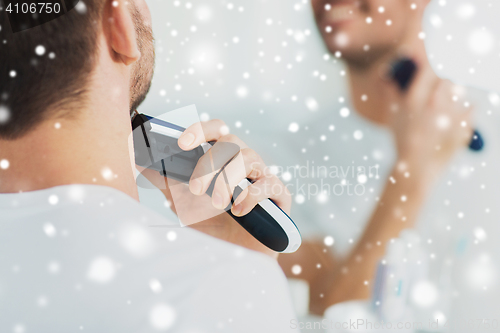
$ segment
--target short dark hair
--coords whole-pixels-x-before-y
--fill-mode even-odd
[[[106,0],[80,0],[79,4],[66,14],[41,25],[14,34],[10,26],[5,7],[0,8],[0,139],[14,140],[21,137],[42,122],[55,116],[63,116],[74,117],[78,116],[72,111],[86,102],[86,87],[96,61],[97,35],[100,28],[100,20]]]

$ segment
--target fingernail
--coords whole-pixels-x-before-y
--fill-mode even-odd
[[[197,195],[201,195],[202,193],[202,182],[198,179],[192,179],[189,184],[190,191],[194,194]]]
[[[187,132],[189,133],[183,133],[178,140],[178,144],[188,147],[195,142],[195,138],[194,134]]]
[[[234,204],[231,210],[233,214],[234,215],[239,216],[241,213],[243,209],[243,208],[242,204],[236,204],[235,206]]]
[[[218,193],[214,193],[212,197],[212,202],[215,208],[219,209],[223,209],[223,200],[222,196]]]

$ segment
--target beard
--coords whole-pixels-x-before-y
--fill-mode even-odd
[[[155,58],[154,41],[152,29],[144,24],[142,16],[132,1],[131,2],[131,9],[137,36],[137,43],[141,56],[139,60],[133,64],[131,83],[130,86],[130,115],[134,112],[145,99],[150,88],[154,70]]]

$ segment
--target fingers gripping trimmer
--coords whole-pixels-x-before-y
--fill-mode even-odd
[[[138,166],[158,171],[161,175],[188,184],[199,159],[211,148],[213,143],[205,143],[190,151],[183,151],[176,142],[185,129],[179,126],[142,114],[136,114],[132,121],[134,139],[135,161]],[[290,217],[284,212],[270,199],[265,199],[257,204],[251,212],[244,216],[239,217],[233,215],[228,207],[225,211],[254,237],[264,245],[277,252],[289,253],[297,251],[301,244],[301,236],[298,229]],[[252,184],[250,180],[244,179],[234,190],[230,206],[242,191]],[[216,179],[223,170],[223,167],[213,180],[206,193],[211,196]],[[146,148],[142,145],[138,142],[145,142]]]

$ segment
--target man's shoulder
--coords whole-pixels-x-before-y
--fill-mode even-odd
[[[14,222],[0,225],[0,229],[9,227],[9,231],[20,235],[28,233],[37,239],[42,236],[52,238],[66,237],[72,238],[74,244],[82,243],[92,239],[95,245],[106,245],[111,238],[136,255],[146,251],[142,248],[162,248],[166,246],[180,254],[184,249],[192,253],[195,250],[225,253],[239,251],[240,247],[212,237],[188,227],[182,227],[178,221],[173,221],[148,208],[124,193],[110,187],[93,185],[65,185],[38,191],[13,194],[0,194],[0,210],[4,222]],[[32,224],[18,223],[33,220],[44,221],[38,228]],[[41,227],[46,234],[38,235]]]

